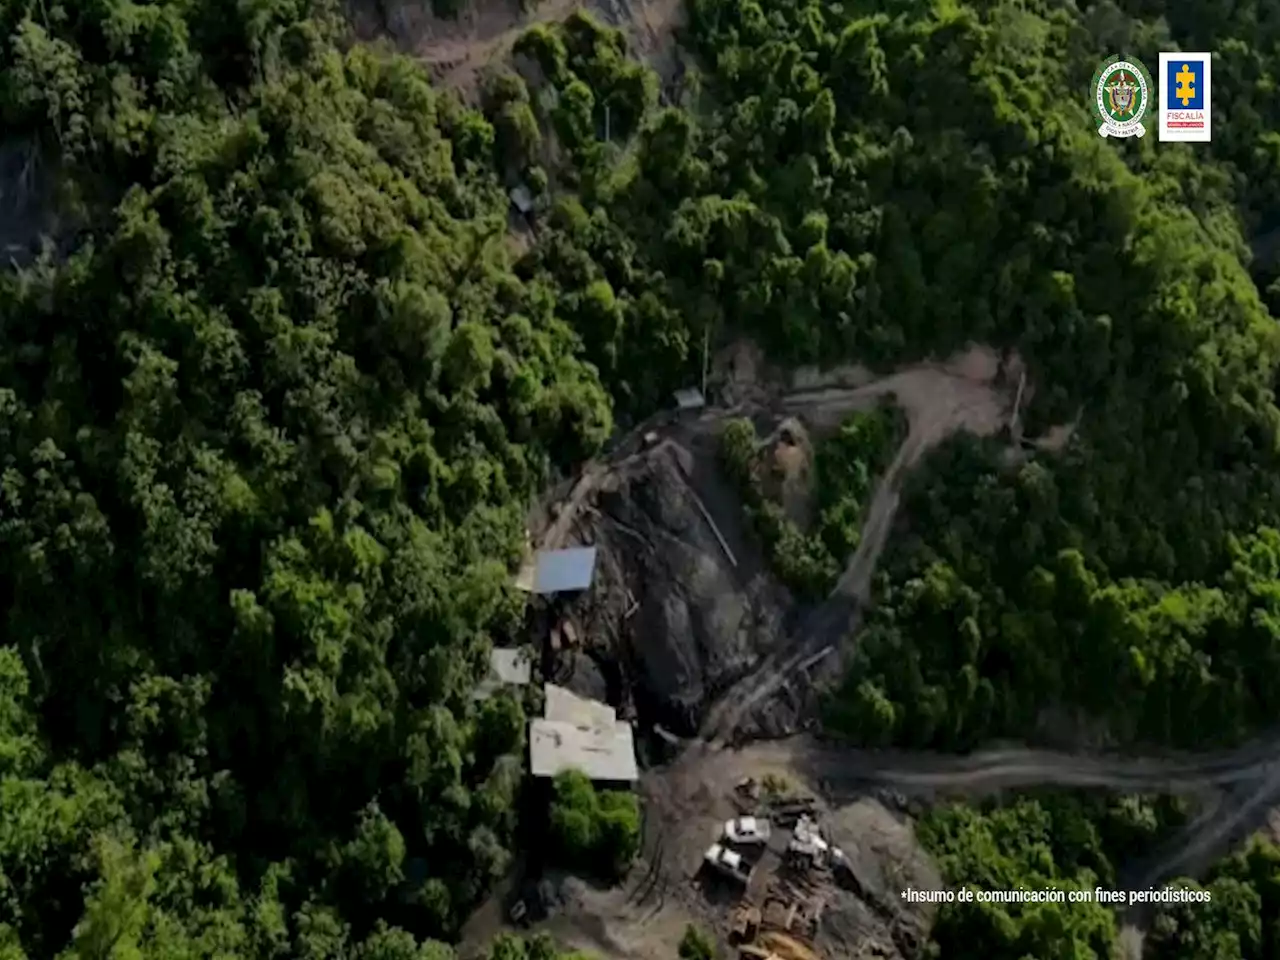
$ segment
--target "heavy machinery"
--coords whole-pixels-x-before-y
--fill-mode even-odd
[[[753,866],[747,862],[740,853],[729,849],[718,843],[710,846],[704,855],[704,862],[707,867],[726,877],[744,885],[749,883]]]

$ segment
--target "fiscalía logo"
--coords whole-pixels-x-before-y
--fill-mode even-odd
[[[1161,52],[1159,70],[1161,81],[1161,93],[1159,107],[1159,137],[1160,141],[1208,142],[1211,138],[1211,55],[1207,53]]]
[[[1092,108],[1099,126],[1098,131],[1101,137],[1142,137],[1147,132],[1142,120],[1148,109],[1152,87],[1150,75],[1140,61],[1116,55],[1103,62],[1094,76]]]

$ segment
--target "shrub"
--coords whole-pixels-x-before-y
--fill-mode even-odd
[[[640,818],[638,801],[634,794],[621,791],[597,791],[583,772],[570,770],[555,777],[554,795],[549,814],[554,850],[565,865],[616,878],[624,873],[638,852],[640,843]]]
[[[694,925],[690,924],[686,928],[678,949],[678,954],[681,960],[712,960],[716,954],[715,941],[711,936]]]

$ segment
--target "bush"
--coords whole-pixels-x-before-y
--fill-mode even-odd
[[[554,795],[549,814],[554,849],[565,865],[614,878],[624,873],[639,851],[640,839],[640,817],[638,800],[634,794],[622,791],[598,791],[581,771],[569,770],[555,777]]]
[[[711,936],[694,925],[690,924],[686,928],[678,949],[678,954],[681,960],[712,960],[716,952],[715,941]]]
[[[720,453],[722,463],[731,480],[740,487],[740,491],[745,495],[753,484],[752,471],[752,462],[754,458],[757,440],[755,428],[749,419],[739,418],[730,421],[725,427],[720,439]]]

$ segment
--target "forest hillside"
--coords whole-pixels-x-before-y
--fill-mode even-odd
[[[1034,729],[1047,705],[1099,717],[1115,741],[1191,744],[1237,740],[1280,716],[1280,415],[1276,403],[1280,266],[1250,252],[1280,226],[1280,22],[1265,4],[947,0],[690,0],[686,43],[701,67],[673,98],[612,30],[581,14],[527,31],[515,46],[529,71],[497,73],[474,108],[437,86],[412,59],[351,40],[341,12],[320,0],[0,0],[0,119],[7,197],[46,189],[56,226],[9,244],[0,300],[0,957],[445,959],[464,916],[513,862],[525,715],[515,697],[471,698],[492,644],[518,631],[524,601],[511,587],[530,498],[696,374],[702,342],[751,336],[780,364],[856,359],[880,367],[980,342],[1022,354],[1033,384],[1026,429],[1077,422],[1066,452],[1009,466],[996,443],[956,438],[911,488],[856,666],[832,706],[831,727],[864,742],[957,748]],[[1087,82],[1103,58],[1179,47],[1215,50],[1215,140],[1210,146],[1103,141],[1089,121]],[[988,956],[1086,956],[1110,948],[1105,923],[1076,937],[1045,917],[1034,936],[1006,916],[987,918]],[[1246,886],[1274,923],[1275,851],[1233,859],[1210,882]],[[509,188],[530,189],[540,230],[523,253],[509,242]],[[1274,935],[1216,942],[1217,930],[1177,957],[1258,956]],[[935,828],[937,845],[1028,827],[983,825],[973,810]],[[497,958],[554,956],[540,940],[500,942]],[[1049,869],[1012,853],[1010,870]]]

